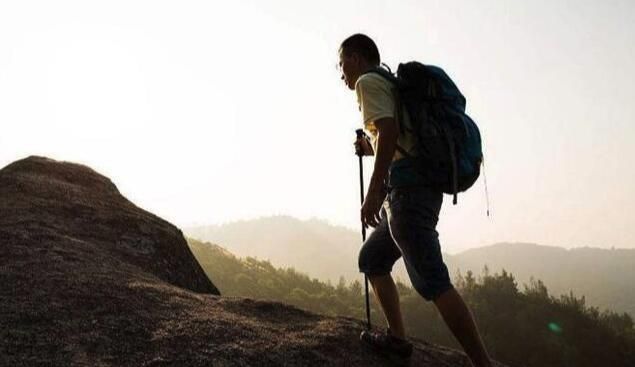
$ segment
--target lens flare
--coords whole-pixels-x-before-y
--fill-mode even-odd
[[[553,322],[551,322],[548,324],[548,328],[553,332],[558,334],[562,333],[562,328],[557,324]]]

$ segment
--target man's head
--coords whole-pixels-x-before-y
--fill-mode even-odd
[[[380,62],[380,57],[378,49],[373,40],[364,34],[354,34],[343,41],[339,50],[339,67],[342,73],[341,78],[351,90],[355,90],[355,84],[360,75],[372,68],[379,66]]]

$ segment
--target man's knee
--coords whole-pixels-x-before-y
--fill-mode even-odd
[[[370,255],[368,250],[367,247],[363,246],[360,251],[358,255],[358,263],[359,271],[368,275],[369,272],[371,267],[370,266]]]
[[[413,286],[418,293],[427,301],[435,301],[441,296],[448,291],[455,288],[450,281],[437,284],[424,283],[426,284],[413,284]]]
[[[358,257],[358,263],[359,271],[370,277],[377,276],[382,276],[388,274],[392,271],[392,267],[396,259],[388,258],[387,254],[380,253],[374,249],[366,246],[363,246],[360,251]]]
[[[407,264],[407,268],[413,288],[427,301],[434,301],[444,293],[453,287],[447,268],[444,263],[439,264],[437,263],[433,266],[425,266],[430,264],[419,263],[415,265],[411,264]]]

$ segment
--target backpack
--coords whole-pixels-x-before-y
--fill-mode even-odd
[[[480,133],[476,124],[465,112],[466,100],[449,76],[439,67],[422,64],[418,62],[408,62],[399,66],[395,76],[390,70],[379,67],[371,70],[387,79],[396,87],[395,102],[399,109],[405,108],[409,114],[413,131],[408,131],[416,136],[417,141],[415,154],[409,153],[399,146],[397,148],[406,158],[399,161],[414,165],[427,184],[453,196],[453,204],[457,204],[457,193],[465,191],[471,187],[480,175],[480,168],[483,158]],[[399,123],[403,133],[404,124]]]

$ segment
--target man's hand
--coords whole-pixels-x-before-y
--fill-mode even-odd
[[[379,224],[380,218],[379,213],[382,205],[385,198],[384,194],[382,190],[369,190],[362,206],[361,211],[361,220],[364,227],[367,228],[368,226],[375,227]]]
[[[364,136],[356,139],[354,143],[355,150],[355,154],[359,156],[363,155],[364,156],[372,156],[374,155],[374,151],[370,142],[366,136]]]

